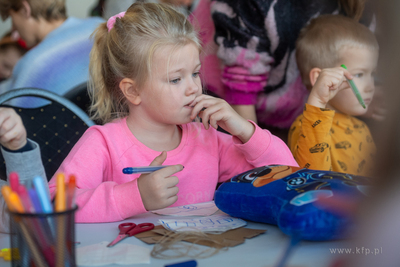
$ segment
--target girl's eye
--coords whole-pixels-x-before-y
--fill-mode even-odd
[[[178,78],[176,79],[170,80],[170,83],[175,84],[176,84],[182,79]]]
[[[200,72],[195,72],[195,74],[194,72],[192,76],[195,78],[197,78],[200,74]]]
[[[359,78],[363,77],[363,73],[358,73],[353,76]]]

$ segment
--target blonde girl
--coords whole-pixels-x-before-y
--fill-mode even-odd
[[[150,210],[212,200],[218,182],[222,182],[243,171],[262,165],[274,164],[297,165],[288,148],[280,139],[240,116],[224,100],[202,94],[200,75],[201,65],[200,58],[201,46],[196,32],[186,17],[168,5],[148,3],[135,3],[125,12],[112,17],[96,30],[90,65],[92,105],[93,118],[104,124],[89,128],[72,150],[58,170],[68,175],[74,173],[77,178],[77,203],[80,208],[77,214],[77,222],[100,222],[119,221]],[[125,174],[121,171],[126,167],[166,165],[163,169],[147,174]],[[50,182],[50,193],[55,194],[55,177]],[[219,126],[232,135],[226,134],[216,130]],[[198,115],[202,122],[193,122]]]

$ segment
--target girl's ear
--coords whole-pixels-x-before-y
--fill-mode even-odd
[[[31,9],[30,5],[27,1],[23,1],[22,4],[22,11],[25,17],[27,18],[31,17]]]
[[[321,69],[319,68],[314,68],[310,71],[309,75],[309,79],[310,79],[311,86],[315,86],[314,85],[316,82],[321,72]]]
[[[127,78],[123,78],[119,84],[119,86],[122,92],[129,102],[130,102],[135,105],[139,105],[141,102],[141,98],[138,92],[138,89],[134,80]]]

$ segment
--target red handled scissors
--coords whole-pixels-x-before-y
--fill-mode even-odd
[[[134,223],[123,223],[118,225],[118,227],[120,231],[118,237],[113,241],[109,244],[108,243],[107,247],[111,247],[127,237],[129,237],[142,232],[149,231],[155,228],[153,223],[142,223],[137,225]]]

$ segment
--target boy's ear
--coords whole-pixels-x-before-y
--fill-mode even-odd
[[[26,18],[32,17],[31,16],[31,9],[30,5],[27,1],[23,1],[22,4],[22,8],[21,8],[23,13]]]
[[[119,86],[122,92],[129,102],[130,102],[135,105],[139,105],[141,102],[141,98],[138,92],[138,89],[134,80],[127,78],[123,78],[119,84]]]
[[[316,82],[321,72],[321,69],[319,68],[314,68],[310,71],[309,75],[309,79],[310,79],[311,86],[315,86],[314,85]]]

